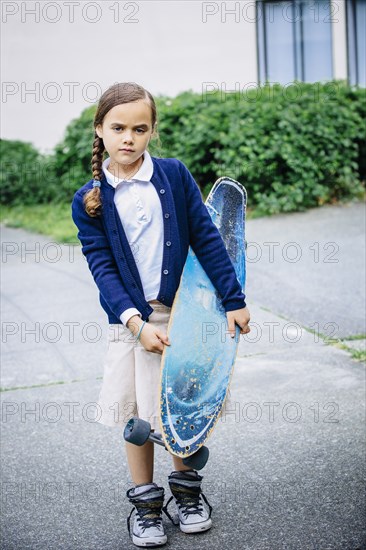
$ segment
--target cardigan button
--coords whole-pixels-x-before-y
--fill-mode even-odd
[[[167,241],[166,244],[166,246],[169,246],[167,247],[171,246],[171,242],[169,241]]]
[[[160,189],[160,194],[164,194],[165,193],[165,189]]]
[[[167,275],[169,272],[166,268],[163,272],[164,275]]]
[[[170,216],[170,214],[169,213],[165,213],[164,217],[167,218],[171,217]]]

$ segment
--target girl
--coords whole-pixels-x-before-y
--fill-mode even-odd
[[[100,293],[100,302],[108,317],[109,325],[108,348],[99,400],[101,415],[98,421],[109,426],[124,426],[129,418],[136,415],[150,422],[153,429],[159,430],[159,402],[160,362],[164,346],[171,345],[166,333],[172,304],[177,290],[189,247],[191,246],[220,295],[226,312],[230,336],[235,337],[235,323],[240,326],[242,335],[249,332],[249,313],[232,264],[220,235],[205,207],[197,184],[184,164],[177,159],[151,157],[147,149],[151,138],[157,136],[157,115],[155,101],[149,92],[135,83],[120,83],[112,86],[101,96],[95,116],[92,166],[93,178],[75,193],[72,204],[72,215],[89,268]],[[136,486],[127,491],[126,496],[134,506],[127,520],[128,530],[136,546],[162,545],[167,541],[162,520],[164,489],[153,482],[154,444],[149,442],[139,447],[126,442],[126,451],[131,477]],[[173,456],[174,469],[168,479],[178,513],[180,529],[188,534],[211,528],[211,507],[201,490],[202,475],[184,465],[179,457]],[[133,509],[136,513],[131,535],[130,520]],[[105,150],[109,156],[103,161]]]

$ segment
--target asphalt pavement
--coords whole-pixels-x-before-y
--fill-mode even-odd
[[[185,535],[164,518],[169,541],[165,548],[180,549],[264,550],[291,549],[365,549],[365,385],[364,364],[353,359],[350,351],[341,347],[365,349],[365,208],[360,202],[341,206],[328,206],[306,212],[250,220],[247,224],[247,296],[252,318],[252,332],[241,338],[231,386],[232,410],[220,419],[209,441],[210,460],[203,472],[203,490],[214,509],[212,530],[198,535]],[[96,402],[102,380],[108,324],[98,299],[98,293],[77,241],[74,246],[55,243],[43,236],[2,226],[2,389],[1,450],[2,478],[2,548],[42,550],[126,549],[135,548],[127,536],[126,518],[131,508],[124,495],[131,485],[121,430],[95,423]],[[169,497],[167,477],[173,467],[169,455],[159,446],[155,451],[155,481],[164,486]]]

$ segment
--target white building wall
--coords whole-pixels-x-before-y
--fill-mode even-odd
[[[72,3],[75,7],[72,21],[67,2],[59,2],[59,14],[54,7],[57,2],[5,2],[8,13],[3,12],[2,39],[2,75],[3,83],[2,116],[2,137],[32,142],[43,150],[51,149],[62,137],[67,124],[98,99],[98,91],[103,91],[114,82],[135,81],[150,90],[154,94],[174,95],[189,89],[200,93],[207,83],[222,89],[231,89],[257,83],[255,0],[241,2],[157,1],[117,2],[113,1],[91,2],[82,1]],[[86,4],[99,4],[100,13],[91,7],[83,11]]]

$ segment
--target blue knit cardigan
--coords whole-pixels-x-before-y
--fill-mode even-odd
[[[245,307],[245,297],[236,276],[234,268],[218,230],[214,224],[203,202],[198,185],[185,165],[177,159],[152,157],[153,165],[153,174],[151,179],[161,202],[164,226],[164,246],[161,277],[161,284],[157,300],[171,307],[177,290],[190,245],[201,264],[221,297],[225,312]],[[127,308],[135,307],[142,313],[142,319],[148,321],[153,309],[145,299],[141,281],[135,261],[114,202],[114,188],[108,183],[103,172],[101,183],[102,214],[97,217],[90,217],[85,211],[83,203],[83,195],[92,188],[92,179],[75,192],[72,203],[72,218],[78,229],[78,238],[82,245],[82,251],[100,293],[100,302],[108,317],[109,323],[121,323],[120,316]]]

